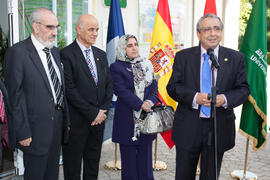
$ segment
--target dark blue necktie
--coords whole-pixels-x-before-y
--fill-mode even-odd
[[[201,92],[204,93],[210,93],[211,95],[211,71],[210,66],[208,62],[209,58],[209,54],[208,56],[205,52],[203,55],[204,57],[204,61],[202,67],[201,84]],[[202,104],[201,109],[202,113],[208,117],[210,114],[210,107],[206,107],[203,105]]]

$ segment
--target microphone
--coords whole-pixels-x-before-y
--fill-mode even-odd
[[[207,54],[211,57],[210,58],[212,61],[213,66],[217,69],[219,69],[220,66],[218,62],[217,58],[214,53],[214,50],[212,48],[208,48],[207,50]]]

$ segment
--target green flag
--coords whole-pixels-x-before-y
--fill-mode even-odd
[[[245,56],[246,63],[247,69],[247,74],[248,82],[250,86],[251,93],[249,96],[249,101],[244,104],[243,106],[240,125],[240,133],[253,140],[253,147],[254,151],[259,150],[266,145],[267,122],[266,114],[267,110],[266,78],[267,72],[267,39],[266,32],[267,28],[266,19],[266,0],[256,0],[253,7],[247,26],[243,40],[240,50]]]

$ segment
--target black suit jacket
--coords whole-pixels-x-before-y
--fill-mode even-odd
[[[37,155],[43,155],[47,153],[51,145],[53,135],[55,106],[53,96],[47,75],[37,51],[32,42],[30,36],[29,38],[16,44],[7,50],[5,57],[5,78],[6,86],[10,99],[12,120],[14,124],[13,130],[16,137],[16,141],[19,148],[24,152]],[[64,78],[63,71],[58,50],[54,47],[51,52],[60,72],[63,86],[64,86]],[[69,126],[68,106],[65,98],[64,118],[64,126]],[[27,147],[20,146],[18,142],[32,136],[31,146]],[[59,131],[63,131],[60,128]]]
[[[97,69],[98,80],[98,84],[96,85],[86,62],[83,54],[75,39],[73,43],[66,47],[60,52],[62,61],[64,65],[64,70],[66,86],[67,97],[70,109],[71,127],[70,134],[87,134],[91,123],[96,117],[100,109],[108,110],[110,106],[112,98],[113,92],[112,83],[107,61],[106,53],[103,51],[93,46],[92,45],[92,49]],[[94,126],[95,128],[104,127],[104,122],[100,125]]]
[[[200,91],[200,74],[201,70],[200,68],[201,64],[200,60],[201,56],[201,50],[200,46],[187,49],[181,51],[176,54],[171,78],[167,86],[168,94],[179,103],[176,111],[172,133],[172,139],[174,140],[175,144],[187,149],[191,148],[196,138],[197,138],[196,133],[200,127],[199,128],[200,114],[200,109],[193,109],[192,106],[193,99],[196,93]],[[244,57],[241,53],[224,47],[220,47],[219,50],[218,60],[220,65],[220,68],[217,73],[216,88],[217,86],[217,94],[223,94],[227,97],[228,108],[219,107],[216,112],[217,120],[217,144],[219,152],[223,152],[232,148],[235,144],[235,116],[233,108],[247,101],[248,96],[250,92],[246,76],[246,71]]]

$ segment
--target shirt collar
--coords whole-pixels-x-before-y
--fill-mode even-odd
[[[214,49],[214,53],[218,59],[218,54],[220,45],[219,45]],[[203,57],[203,54],[206,53],[207,55],[207,50],[205,50],[201,45],[201,57]]]
[[[76,41],[80,48],[83,53],[85,53],[85,50],[90,49],[92,51],[91,45],[89,48],[86,48],[83,44],[79,42],[77,38],[76,37]]]
[[[31,35],[31,39],[37,51],[41,51],[46,47],[40,43],[32,33]]]

